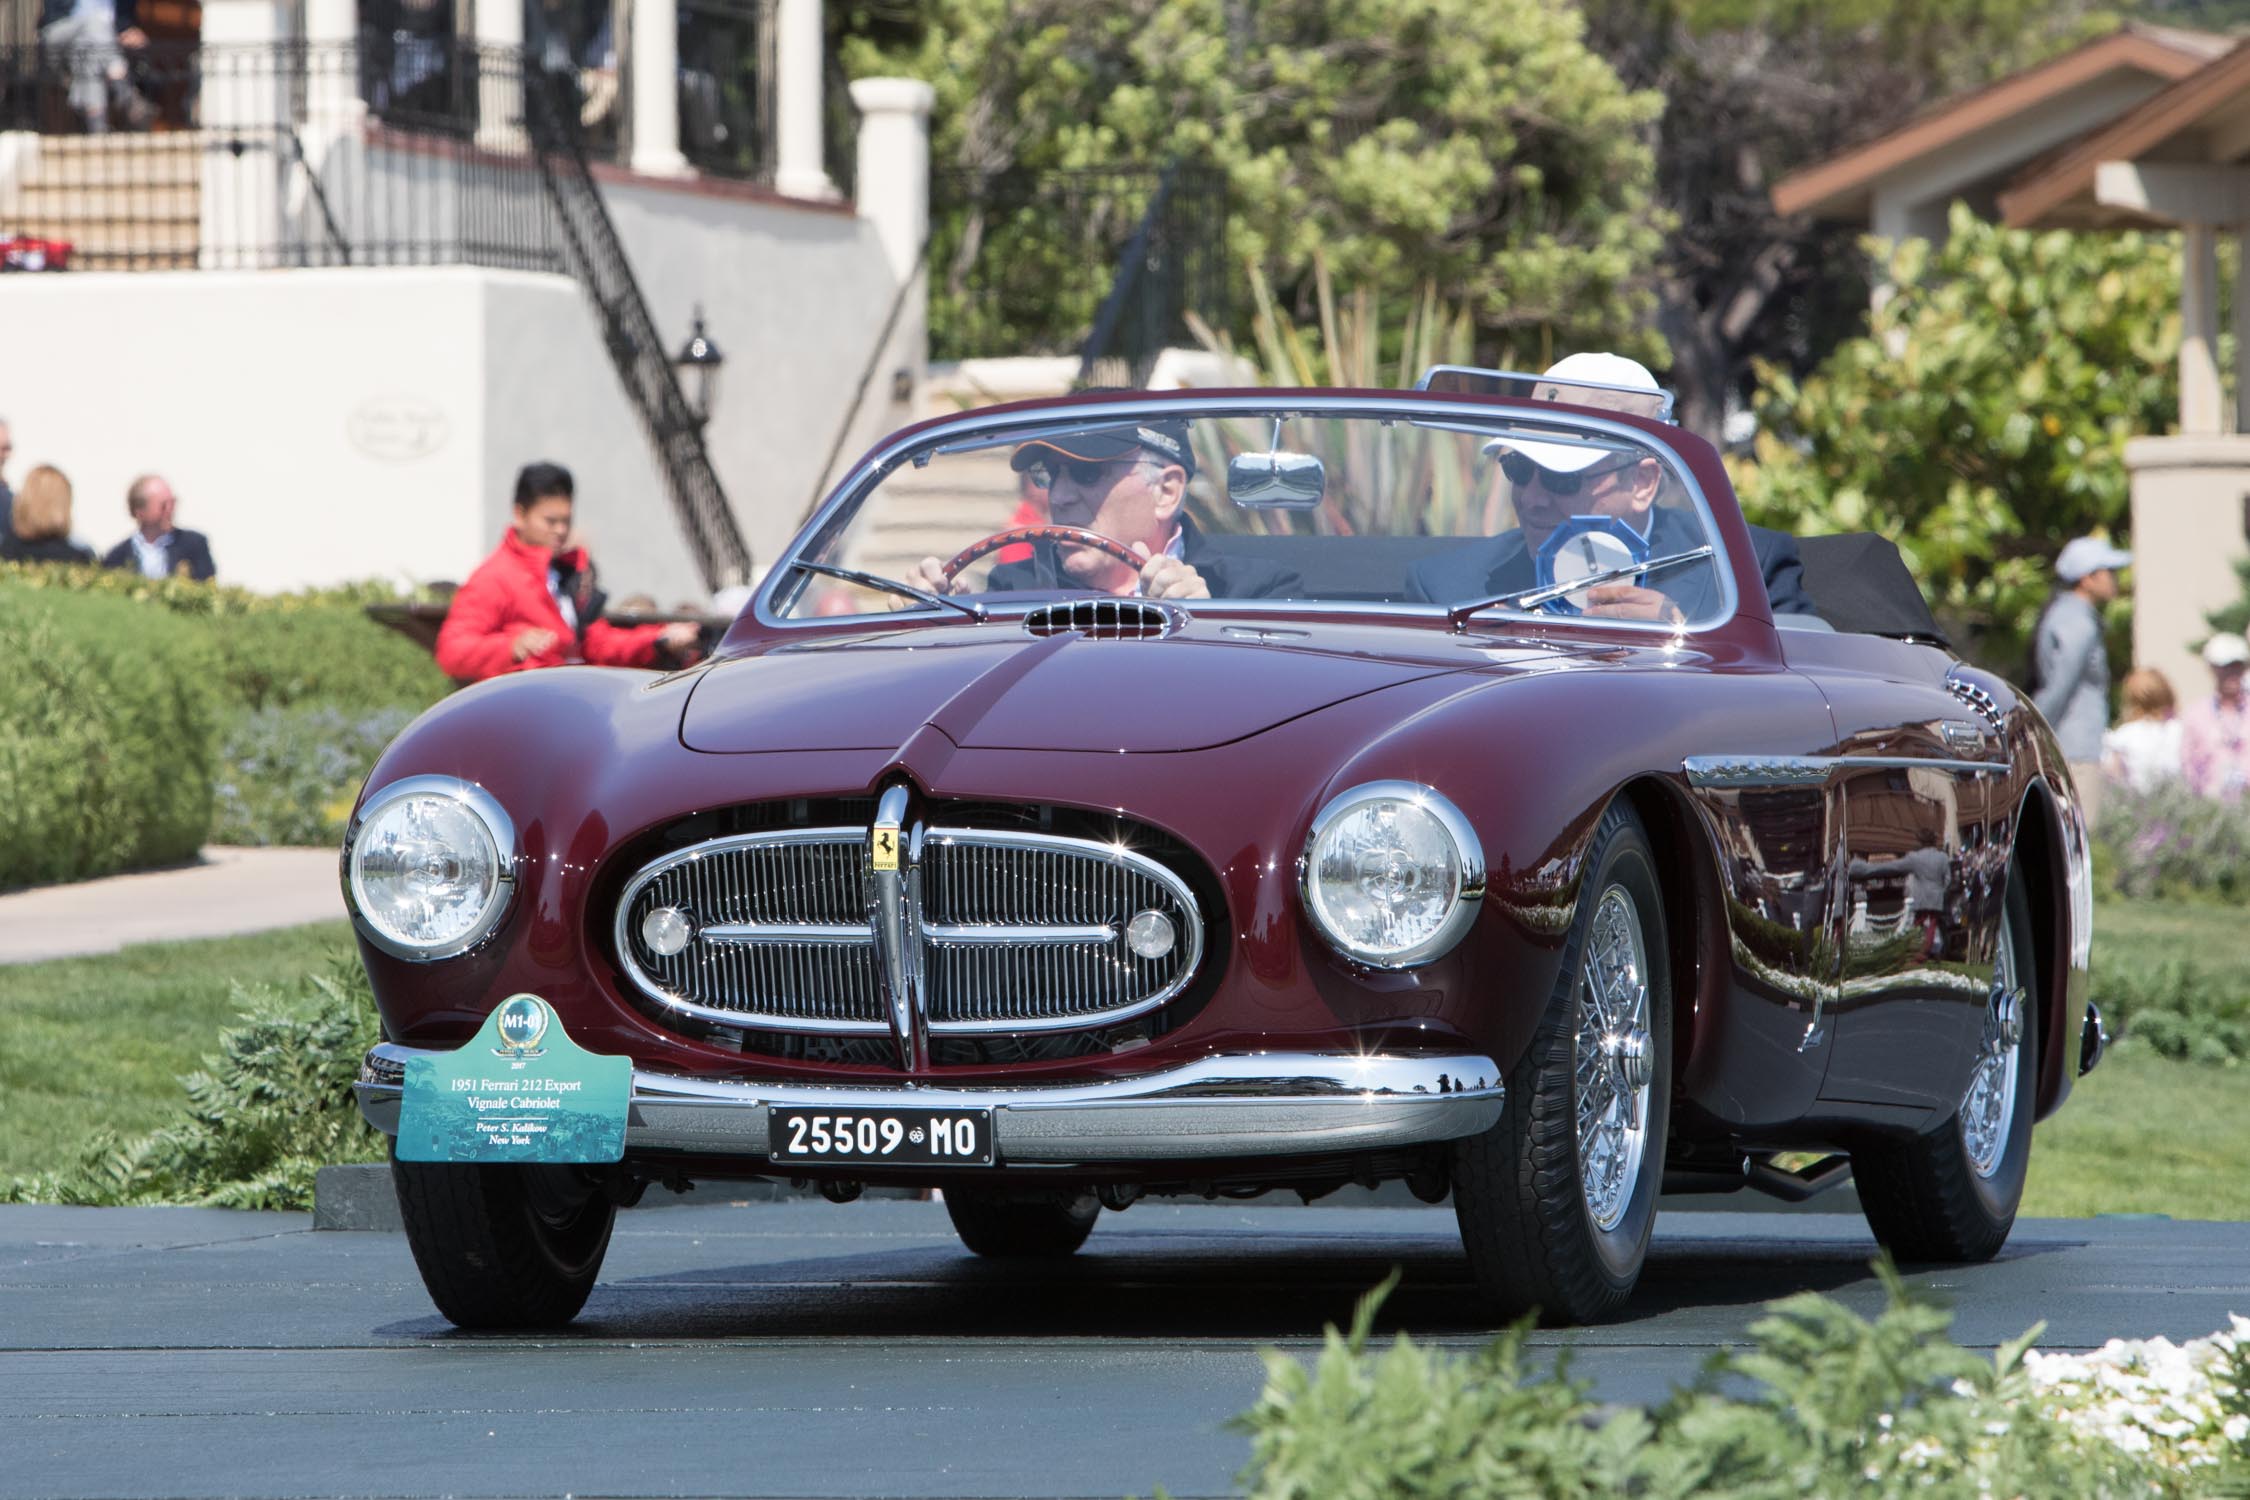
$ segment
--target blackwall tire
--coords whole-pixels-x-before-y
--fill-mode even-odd
[[[429,1294],[444,1318],[467,1329],[536,1329],[564,1327],[579,1313],[592,1289],[611,1237],[617,1208],[603,1192],[566,1168],[398,1161],[394,1155],[392,1173],[408,1242]]]
[[[1646,1259],[1663,1172],[1671,1076],[1672,996],[1664,905],[1653,851],[1637,815],[1621,801],[1607,810],[1589,846],[1585,880],[1556,981],[1531,1045],[1507,1077],[1504,1113],[1492,1129],[1454,1144],[1453,1189],[1461,1234],[1479,1289],[1501,1315],[1515,1319],[1535,1309],[1548,1327],[1593,1322],[1617,1314],[1633,1291]],[[1616,965],[1622,923],[1638,936],[1637,973],[1628,979]],[[1612,1002],[1637,991],[1642,1002],[1638,1018]]]
[[[1979,1079],[1976,1074],[1960,1107],[1936,1130],[1910,1140],[1874,1143],[1852,1153],[1854,1176],[1865,1216],[1878,1241],[1901,1262],[1976,1263],[1994,1257],[2011,1233],[2027,1179],[2036,1100],[2039,1019],[2028,895],[2023,879],[2012,874],[2004,906],[2004,919],[1995,970],[1996,982],[2021,992],[2021,1029],[2007,1049],[2012,1055],[2012,1079],[2003,1114],[1987,1118],[2005,1120],[2005,1141],[1995,1142],[1976,1125]],[[1998,1024],[1988,1003],[1987,1027]]]
[[[964,1245],[977,1255],[996,1258],[1060,1258],[1074,1253],[1089,1237],[1101,1210],[1093,1192],[1069,1192],[1016,1196],[991,1196],[967,1189],[944,1191],[945,1207]]]

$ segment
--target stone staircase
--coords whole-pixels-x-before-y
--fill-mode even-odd
[[[885,479],[873,500],[878,508],[861,531],[845,565],[896,578],[928,555],[944,560],[972,540],[1006,528],[1018,504],[1017,477],[1010,469],[1008,449],[996,449],[980,454],[943,456],[926,469],[907,468]]]
[[[148,270],[193,269],[197,264],[201,232],[203,138],[197,131],[37,137],[36,149],[26,154],[12,185],[0,180],[0,234],[70,242],[72,268],[82,270]]]

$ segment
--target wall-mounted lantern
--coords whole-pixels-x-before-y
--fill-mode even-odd
[[[720,373],[725,358],[718,347],[706,335],[702,310],[699,303],[694,312],[691,335],[673,361],[679,373],[680,385],[698,425],[707,425],[713,413]]]

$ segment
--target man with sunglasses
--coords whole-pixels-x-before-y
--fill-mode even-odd
[[[1420,562],[1410,571],[1409,589],[1422,600],[1451,603],[1537,588],[1537,555],[1551,535],[1575,516],[1618,519],[1645,540],[1650,559],[1692,550],[1709,541],[1697,516],[1681,508],[1658,505],[1665,471],[1654,455],[1576,444],[1505,438],[1484,444],[1510,486],[1519,526],[1480,542]],[[1590,616],[1683,624],[1713,611],[1719,598],[1716,569],[1708,561],[1683,565],[1651,576],[1647,585],[1615,581],[1585,590],[1583,612]],[[1544,373],[1538,398],[1649,416],[1655,405],[1637,394],[1660,392],[1653,375],[1637,362],[1614,354],[1582,353],[1566,357]],[[1763,528],[1749,528],[1774,613],[1814,613],[1802,582],[1802,565],[1794,537]]]
[[[1036,439],[1018,447],[1011,461],[1014,471],[1045,474],[1051,524],[1095,532],[1123,544],[1144,560],[1137,568],[1098,549],[1043,540],[1031,544],[1031,557],[994,566],[986,582],[987,592],[1090,589],[1114,595],[1169,599],[1285,597],[1303,590],[1299,575],[1278,565],[1214,549],[1185,512],[1186,492],[1196,464],[1184,422],[1174,420],[1118,425]],[[938,558],[928,557],[907,572],[905,581],[932,592],[961,591],[959,580],[948,591]]]

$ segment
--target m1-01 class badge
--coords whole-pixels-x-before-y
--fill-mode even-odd
[[[550,1006],[537,996],[518,993],[496,1007],[470,1043],[455,1052],[409,1059],[404,1080],[397,1154],[403,1160],[434,1162],[558,1163],[613,1162],[622,1159],[631,1092],[631,1060],[590,1053],[571,1041]]]

